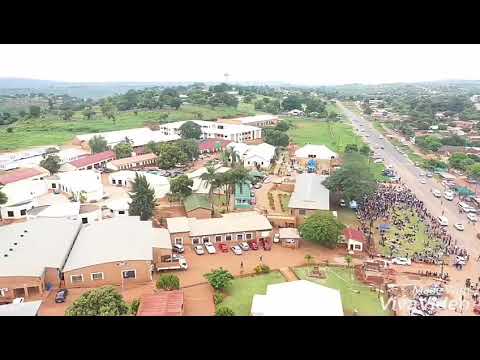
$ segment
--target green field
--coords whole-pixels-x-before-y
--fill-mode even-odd
[[[324,144],[332,150],[336,152],[343,153],[344,149],[347,144],[356,144],[359,146],[363,145],[364,143],[360,137],[354,133],[352,126],[343,122],[335,122],[327,123],[326,121],[316,120],[309,120],[305,119],[301,119],[293,120],[294,128],[289,129],[288,133],[294,143],[302,146],[308,143],[315,144]]]
[[[250,314],[253,296],[256,294],[265,294],[267,285],[285,282],[285,279],[281,273],[274,271],[268,274],[239,278],[235,279],[226,291],[226,297],[220,306],[226,306],[232,309],[237,316],[249,316]]]
[[[59,145],[70,142],[76,135],[87,133],[120,130],[145,126],[145,123],[159,123],[159,113],[168,113],[167,121],[175,121],[197,119],[199,112],[203,120],[214,119],[224,116],[247,115],[255,115],[253,104],[241,104],[237,108],[221,107],[213,109],[206,106],[183,106],[177,111],[173,110],[153,111],[139,111],[137,115],[132,112],[120,112],[117,116],[116,123],[103,117],[102,113],[98,112],[96,118],[91,120],[84,119],[80,112],[75,113],[71,121],[65,121],[56,116],[50,115],[44,118],[38,118],[19,121],[7,127],[13,128],[13,132],[8,133],[5,127],[0,127],[0,150],[13,150],[42,145]]]
[[[326,273],[326,279],[313,278],[308,276],[313,267],[301,267],[294,270],[297,276],[301,279],[312,281],[331,288],[339,290],[341,295],[343,307],[345,315],[352,315],[354,310],[357,309],[358,315],[369,316],[389,316],[393,315],[391,312],[382,308],[381,301],[376,292],[374,292],[366,285],[360,282],[354,278],[353,269],[338,267],[324,267],[323,269]]]

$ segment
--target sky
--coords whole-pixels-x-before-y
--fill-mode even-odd
[[[111,44],[29,45],[0,44],[0,77],[27,78],[72,82],[134,82],[187,81],[224,81],[224,74],[229,73],[229,82],[255,81],[272,81],[303,85],[330,85],[354,83],[374,84],[381,83],[427,81],[453,79],[480,80],[480,45],[381,45],[341,44],[281,45],[199,44],[187,45],[147,44],[115,45]]]

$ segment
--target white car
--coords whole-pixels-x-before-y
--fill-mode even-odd
[[[379,164],[377,163],[382,163],[383,161],[384,160],[380,158],[373,161],[375,162],[372,163]]]
[[[12,303],[15,304],[17,304],[24,303],[24,299],[23,297],[20,297],[13,299]]]
[[[203,255],[204,253],[203,246],[199,245],[195,245],[194,248],[195,253],[198,255]]]
[[[459,223],[455,223],[454,226],[457,230],[462,231],[465,229],[463,224]]]
[[[274,234],[273,243],[279,243],[280,241],[279,233],[275,233],[277,234]]]
[[[440,191],[436,189],[433,189],[431,190],[433,195],[438,198],[441,198],[442,195]]]
[[[401,265],[411,265],[411,260],[407,258],[403,257],[395,257],[397,258],[393,258],[391,261],[392,264]]]
[[[469,213],[468,212],[467,217],[470,221],[475,222],[477,221],[477,215],[473,213]]]
[[[216,252],[216,250],[214,246],[211,242],[205,242],[204,245],[206,249],[209,254],[215,254]]]
[[[236,255],[242,255],[242,251],[240,247],[237,245],[231,247],[232,252]]]
[[[243,242],[239,243],[238,246],[242,249],[240,250],[247,251],[250,249],[250,248],[248,244],[249,243]]]
[[[437,219],[440,225],[443,226],[448,226],[448,219],[444,216],[439,216]]]
[[[420,174],[420,177],[424,177],[425,175],[424,171],[423,173],[422,171]]]
[[[447,200],[452,201],[454,198],[454,194],[450,191],[445,191],[444,194],[444,198]]]
[[[426,179],[425,178],[421,178],[420,181],[421,184],[426,184]]]

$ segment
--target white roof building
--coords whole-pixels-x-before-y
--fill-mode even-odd
[[[130,187],[135,179],[136,173],[145,177],[151,188],[155,189],[155,198],[159,199],[165,197],[170,190],[170,183],[168,178],[163,176],[158,175],[151,173],[140,171],[136,172],[134,171],[124,170],[113,173],[109,175],[110,182],[113,184],[122,184],[125,186],[127,183]]]
[[[167,136],[164,132],[154,131],[149,128],[143,127],[145,128],[136,128],[132,129],[115,131],[77,135],[75,139],[75,143],[88,143],[90,139],[96,136],[101,136],[106,139],[107,145],[112,147],[122,142],[127,138],[131,141],[133,146],[142,146],[147,144],[151,141],[156,142],[163,142],[172,141],[180,139],[179,135],[172,134]]]
[[[249,145],[242,143],[231,143],[226,146],[233,150],[240,158],[244,163],[244,167],[250,167],[258,165],[263,168],[270,166],[271,162],[275,155],[275,147],[267,143],[263,143],[255,145]]]
[[[295,151],[295,156],[298,158],[313,158],[321,160],[331,160],[332,157],[337,158],[338,154],[332,151],[324,145],[318,145],[308,144]]]
[[[255,139],[258,139],[262,137],[262,129],[257,127],[247,125],[231,124],[199,120],[187,120],[198,124],[201,128],[202,133],[201,138],[203,139],[214,138],[234,141],[237,142],[242,142]],[[188,121],[180,121],[176,122],[173,122],[160,125],[160,131],[167,136],[180,135],[180,127]]]
[[[40,277],[44,272],[45,268],[62,268],[70,250],[73,245],[81,224],[77,221],[65,219],[45,218],[39,218],[27,222],[17,223],[0,227],[0,276],[12,276]]]
[[[254,295],[251,310],[251,315],[256,316],[343,316],[344,314],[340,292],[336,290],[305,280],[294,281],[268,285],[266,295]]]
[[[329,210],[329,191],[322,183],[328,177],[311,173],[303,173],[296,176],[295,188],[290,198],[288,206],[290,208],[320,210]]]
[[[41,299],[36,301],[17,303],[13,303],[4,305],[0,305],[0,316],[37,316],[39,310],[42,303]]]
[[[10,153],[2,155],[0,155],[0,170],[8,170],[21,167],[38,166],[42,160],[47,157],[46,152],[47,148],[43,147],[39,149],[35,149],[25,152]],[[72,161],[89,154],[89,152],[83,149],[72,148],[60,150],[55,146],[48,147],[59,150],[50,154],[55,155],[59,157],[62,164],[67,162]]]
[[[104,195],[104,191],[100,173],[95,170],[79,170],[75,171],[63,172],[58,173],[47,181],[57,184],[57,188],[64,192],[70,193],[78,198],[82,194],[84,194],[87,202],[94,201],[98,201],[102,199]]]
[[[0,206],[0,207],[7,207],[32,201],[48,192],[48,186],[46,180],[21,180],[19,181],[10,183],[2,187],[1,190],[5,195],[6,193],[8,199],[6,204]]]
[[[153,257],[152,248],[155,243],[158,242],[158,228],[153,228],[151,221],[140,221],[139,217],[127,216],[129,217],[117,217],[111,218],[97,224],[84,226],[80,232],[71,251],[63,270],[65,272],[99,264],[121,261],[134,260],[140,260],[151,261]]]

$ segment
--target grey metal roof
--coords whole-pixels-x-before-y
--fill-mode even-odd
[[[295,189],[289,201],[288,208],[290,208],[324,210],[329,210],[329,190],[321,183],[328,177],[310,173],[304,173],[296,176],[296,180]]]
[[[25,302],[16,304],[12,304],[0,305],[0,316],[36,316],[41,305],[42,301],[38,300],[39,301]]]
[[[81,225],[79,221],[62,218],[36,218],[27,222],[17,223],[0,227],[0,276],[41,276],[46,267],[57,268],[62,267]]]

